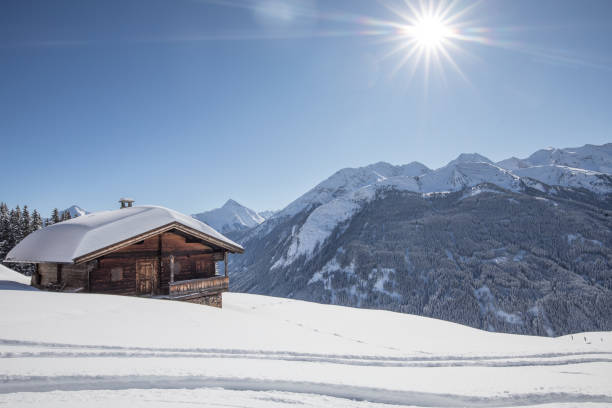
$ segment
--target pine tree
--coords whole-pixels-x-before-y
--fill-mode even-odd
[[[43,226],[43,221],[40,215],[37,210],[33,210],[32,218],[29,231],[30,233],[42,228]]]
[[[20,231],[21,239],[25,238],[31,231],[31,219],[29,211],[27,205],[24,205],[20,222]]]
[[[68,220],[72,218],[69,211],[68,210],[64,210],[66,211],[63,211],[61,217],[61,221],[63,221]]]
[[[2,202],[0,205],[0,261],[3,260],[10,249],[8,239],[9,239],[10,227],[9,212],[8,208],[6,204]]]
[[[47,225],[52,225],[57,223],[61,221],[59,211],[57,208],[54,208],[51,215],[50,219],[47,220]]]
[[[17,243],[21,241],[22,237],[21,228],[21,211],[18,205],[16,208],[10,211],[9,218],[9,230],[8,239],[9,247],[12,249]]]

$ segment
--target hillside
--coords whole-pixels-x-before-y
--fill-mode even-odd
[[[584,330],[612,330],[612,175],[601,172],[612,168],[612,143],[601,146],[588,145],[581,148],[540,150],[526,159],[509,159],[496,164],[479,154],[462,154],[445,166],[434,171],[416,162],[403,166],[378,163],[361,168],[340,170],[257,227],[231,235],[246,248],[245,254],[231,258],[232,290],[352,306],[385,309],[439,318],[493,331],[554,336]]]
[[[264,296],[225,293],[223,309],[171,301],[104,295],[56,293],[35,291],[1,290],[0,309],[20,312],[0,314],[0,403],[13,407],[52,406],[141,406],[154,407],[195,406],[205,401],[206,407],[285,407],[297,404],[307,407],[381,407],[387,404],[418,406],[534,406],[540,404],[582,406],[588,402],[601,406],[612,404],[609,378],[612,371],[612,335],[608,333],[587,333],[557,338],[533,337],[491,333],[434,319],[382,311],[347,308]]]
[[[31,278],[13,270],[1,264],[0,265],[0,288],[9,288],[14,289],[21,288],[30,290],[34,290],[34,288],[29,287]]]

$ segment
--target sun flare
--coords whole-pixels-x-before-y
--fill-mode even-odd
[[[443,45],[444,41],[451,36],[451,30],[444,23],[441,19],[434,17],[423,17],[412,26],[407,29],[408,34],[411,34],[418,45],[424,48],[435,48]]]
[[[400,57],[392,74],[399,72],[405,65],[413,67],[409,70],[411,78],[420,66],[427,82],[432,70],[437,70],[445,81],[447,67],[453,70],[463,79],[467,80],[455,59],[461,54],[468,54],[461,44],[468,42],[485,42],[480,30],[465,19],[467,13],[471,11],[476,3],[461,8],[458,0],[417,0],[413,1],[401,1],[385,3],[389,9],[398,17],[399,21],[375,21],[371,24],[381,27],[387,26],[393,29],[386,33],[384,41],[394,45],[383,58],[394,56]]]

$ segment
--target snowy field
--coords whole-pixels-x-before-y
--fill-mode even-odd
[[[0,406],[21,407],[381,407],[402,406],[435,407],[496,407],[519,406],[558,407],[612,407],[612,333],[584,333],[556,338],[496,334],[438,320],[383,311],[363,310],[254,295],[224,293],[224,309],[177,302],[105,295],[54,293],[33,290],[21,276],[0,266]]]

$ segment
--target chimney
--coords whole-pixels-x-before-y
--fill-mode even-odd
[[[132,207],[134,200],[129,198],[122,198],[118,201],[121,203],[121,209],[125,208]]]

